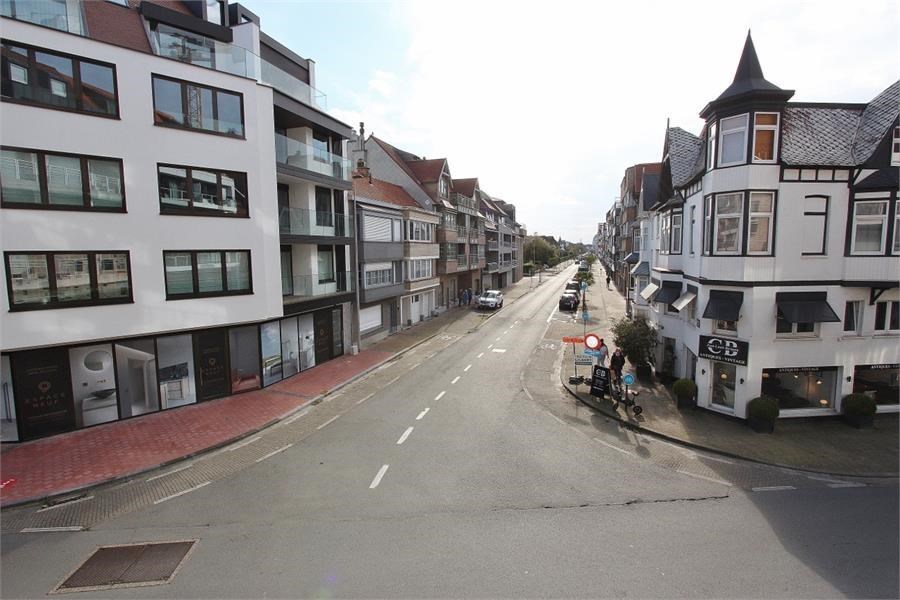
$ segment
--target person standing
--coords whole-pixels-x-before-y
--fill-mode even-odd
[[[621,387],[622,372],[625,362],[625,357],[621,349],[622,348],[617,348],[610,359],[610,368],[614,374],[614,381]]]
[[[602,337],[600,340],[600,344],[598,348],[598,361],[600,365],[604,366],[606,365],[606,361],[609,355],[609,350]]]

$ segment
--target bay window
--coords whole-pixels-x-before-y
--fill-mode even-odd
[[[774,163],[777,146],[778,123],[779,119],[778,113],[755,113],[754,121],[753,162],[760,163]]]
[[[774,203],[774,192],[750,192],[749,230],[748,237],[748,254],[771,254],[772,248],[772,242]]]
[[[675,254],[680,254],[682,249],[682,226],[683,216],[680,212],[672,215],[671,220],[671,252]]]
[[[743,211],[743,193],[738,193],[716,195],[715,213],[715,244],[714,249],[716,254],[740,254]]]
[[[853,219],[851,235],[851,254],[858,255],[870,255],[883,253],[887,227],[888,200],[858,201],[853,204]]]
[[[718,166],[723,167],[746,162],[747,130],[748,114],[736,116],[725,118],[720,121]]]

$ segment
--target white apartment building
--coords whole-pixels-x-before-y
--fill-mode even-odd
[[[839,414],[843,396],[855,391],[872,395],[881,411],[898,411],[898,364],[900,360],[900,204],[897,168],[900,164],[900,82],[896,82],[866,104],[789,103],[793,91],[781,89],[765,80],[749,35],[733,83],[699,114],[707,122],[699,137],[676,127],[667,129],[658,201],[651,214],[651,281],[639,293],[652,304],[650,318],[659,335],[656,373],[692,379],[698,384],[698,406],[745,419],[748,400],[765,393],[779,400],[782,418]]]
[[[7,291],[0,307],[0,419],[3,441],[27,440],[257,389],[349,350],[353,297],[353,218],[345,193],[351,187],[348,161],[342,157],[351,128],[328,116],[315,89],[315,66],[262,33],[256,15],[226,0],[207,2],[107,2],[2,0],[2,104],[0,108],[0,231]]]

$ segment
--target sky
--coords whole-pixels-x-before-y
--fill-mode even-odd
[[[260,17],[262,30],[300,55],[316,62],[316,88],[327,95],[328,113],[356,129],[364,122],[366,131],[402,149],[427,158],[447,158],[453,178],[477,177],[484,192],[516,205],[517,219],[532,233],[588,243],[618,195],[625,169],[633,164],[660,161],[667,121],[698,136],[703,124],[697,113],[731,84],[749,30],[766,79],[784,89],[796,90],[792,102],[866,103],[900,77],[900,3],[895,0],[849,0],[659,1],[630,0],[614,3],[596,1],[412,0],[337,1],[239,0]]]

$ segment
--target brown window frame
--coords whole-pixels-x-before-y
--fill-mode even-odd
[[[179,130],[189,131],[221,136],[229,138],[246,140],[246,122],[244,100],[244,94],[240,92],[180,79],[156,73],[151,73],[151,89],[153,105],[153,121],[155,126]],[[188,122],[187,113],[182,112],[183,124],[161,122],[157,119],[156,112],[157,102],[155,81],[159,79],[179,84],[181,93],[181,107],[183,112],[188,103],[187,98],[187,86],[213,91],[213,119],[218,122],[218,92],[237,96],[240,103],[240,110],[242,134],[234,134],[216,130],[190,126]]]
[[[181,249],[179,250],[163,250],[163,271],[166,297],[166,301],[189,299],[218,297],[225,296],[253,295],[252,264],[252,254],[250,249]],[[169,292],[168,280],[166,270],[166,258],[168,254],[191,254],[192,284],[193,291],[189,293],[173,294]],[[197,257],[198,253],[217,253],[221,254],[222,291],[204,292],[199,292],[199,273],[197,267]],[[248,268],[248,288],[244,290],[228,290],[226,255],[229,252],[246,252]]]
[[[157,163],[157,189],[161,215],[196,216],[205,216],[229,218],[249,218],[249,210],[248,173],[223,169],[165,163]],[[228,175],[243,183],[244,200],[242,204],[238,201],[238,209],[234,214],[203,208],[197,208],[193,206],[193,197],[191,192],[193,180],[192,175],[193,171],[204,171],[217,174],[217,194],[220,200],[223,196],[222,175]],[[162,176],[160,169],[164,167],[183,169],[187,172],[185,180],[190,196],[188,200],[189,206],[185,208],[178,208],[164,203],[162,198],[160,180]]]

